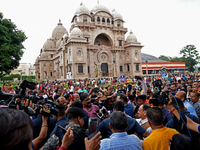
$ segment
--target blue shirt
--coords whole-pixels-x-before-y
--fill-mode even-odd
[[[84,91],[87,95],[88,91],[85,89],[81,90],[83,89],[79,89],[78,93],[83,93]]]
[[[118,133],[113,133],[110,137],[110,138],[105,139],[101,140],[101,145],[99,146],[101,146],[99,150],[142,150],[143,148],[142,149],[142,144],[139,139],[136,135],[127,135],[127,133],[125,132],[116,132]]]
[[[133,112],[134,114],[133,109],[133,108],[132,104],[128,103],[127,103],[124,108],[126,114],[130,116],[131,117],[133,117]]]
[[[191,102],[193,106],[193,107],[195,110],[198,117],[200,118],[200,100],[195,103]]]
[[[59,139],[62,139],[64,135],[64,133],[62,129],[58,127],[58,125],[62,126],[64,129],[66,125],[67,127],[68,123],[68,118],[67,120],[66,116],[62,117],[56,124],[55,127],[52,132],[51,131],[50,137],[55,133],[58,138],[59,136]]]
[[[128,116],[127,115],[128,123],[128,128],[126,130],[127,133],[130,134],[134,134],[134,132],[135,132],[140,135],[143,135],[146,131],[145,129],[141,127],[135,119]],[[102,131],[106,131],[107,132],[107,136],[110,137],[110,136],[112,133],[112,132],[109,127],[110,119],[111,118],[107,118],[103,120],[99,125],[99,131],[104,132]]]
[[[165,107],[161,107],[163,108],[161,109],[163,113],[164,121],[163,120],[163,125],[166,125],[172,118],[171,113],[170,115],[169,109],[168,111]]]
[[[195,110],[191,104],[185,100],[183,103],[184,105],[191,114],[197,117],[197,115]]]

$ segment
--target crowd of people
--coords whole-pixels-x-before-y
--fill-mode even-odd
[[[2,150],[35,150],[39,149],[44,150],[123,150],[195,150],[200,149],[200,89],[199,76],[192,74],[171,74],[164,77],[159,76],[149,77],[151,76],[128,78],[123,82],[116,78],[107,78],[78,80],[56,81],[44,81],[39,83],[35,83],[35,88],[28,88],[24,89],[24,97],[15,95],[21,95],[20,84],[13,89],[6,82],[1,88],[0,97],[0,101],[4,102],[0,107],[0,144]],[[6,94],[8,92],[12,100],[2,99]]]

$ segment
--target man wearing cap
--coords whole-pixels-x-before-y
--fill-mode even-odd
[[[82,126],[84,125],[84,121],[85,113],[81,109],[77,107],[73,107],[68,110],[68,116],[67,116],[69,123],[65,128],[67,130],[70,126],[72,131],[73,131],[74,139],[72,143],[67,149],[70,150],[85,150],[85,147],[84,138],[87,137],[87,133],[86,129],[83,129]],[[62,138],[59,137],[55,134],[53,134],[48,140],[45,144],[43,148],[43,150],[55,150],[57,146],[61,145]],[[64,136],[64,134],[66,133],[62,132],[62,136]],[[59,128],[60,130],[62,129],[60,128]]]
[[[88,136],[86,129],[84,129],[82,128],[84,124],[84,119],[85,115],[84,111],[77,107],[73,107],[68,110],[68,115],[67,117],[69,121],[69,125],[68,125],[64,128],[67,130],[70,126],[73,131],[74,137],[74,139],[72,143],[67,149],[70,150],[85,150],[85,147],[84,138]]]

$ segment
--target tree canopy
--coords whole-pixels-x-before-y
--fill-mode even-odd
[[[17,26],[9,19],[3,18],[3,15],[0,11],[0,54],[0,75],[2,75],[9,74],[11,70],[19,66],[19,61],[21,60],[21,56],[22,58],[24,52],[23,51],[24,47],[22,43],[27,39],[25,33],[18,29],[17,30]]]
[[[194,71],[194,66],[197,65],[198,61],[196,60],[199,58],[199,54],[194,45],[187,45],[183,48],[182,49],[181,51],[180,49],[180,54],[182,54],[182,57],[172,57],[161,55],[159,56],[159,60],[160,59],[171,62],[184,62],[186,63],[186,67],[187,67],[189,71]]]

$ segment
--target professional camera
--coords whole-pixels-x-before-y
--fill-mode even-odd
[[[121,89],[117,91],[117,94],[126,94],[126,90],[125,89]]]
[[[137,80],[141,80],[143,79],[139,76],[135,76],[135,79]]]
[[[164,104],[168,104],[169,101],[168,94],[167,92],[158,92],[154,94],[153,93],[152,99],[149,100],[149,103],[154,105],[155,106],[163,106]]]
[[[19,105],[19,109],[24,109],[25,105],[25,102],[22,101],[25,101],[27,99],[34,101],[35,101],[36,97],[35,95],[26,95],[25,90],[26,92],[26,88],[28,88],[32,90],[36,88],[36,83],[27,81],[28,80],[24,80],[21,84],[20,87],[21,89],[19,94],[12,94],[8,93],[0,92],[0,105],[5,105],[9,107],[10,108],[15,108],[16,110],[16,106]],[[16,100],[17,99],[19,100]]]
[[[152,83],[154,87],[162,88],[160,87],[163,85],[161,80],[159,79],[156,80]]]
[[[34,115],[41,114],[45,116],[51,116],[51,114],[57,116],[58,112],[58,107],[57,109],[58,105],[58,104],[53,102],[53,101],[46,99],[45,102],[39,102],[39,103],[34,105],[34,110],[35,110],[34,114],[31,115]],[[43,106],[46,105],[49,109],[50,107],[50,112],[48,113],[44,111],[43,110]]]

